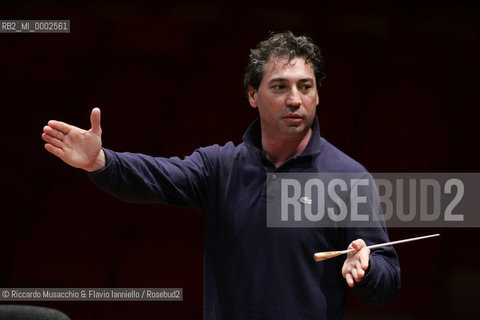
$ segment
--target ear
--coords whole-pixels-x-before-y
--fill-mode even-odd
[[[258,107],[257,94],[258,94],[256,89],[249,85],[248,88],[248,96],[249,102],[252,108],[256,108]]]

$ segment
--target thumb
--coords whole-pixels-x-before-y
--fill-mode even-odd
[[[361,239],[358,239],[352,242],[352,247],[357,251],[361,250],[362,248],[366,246],[365,242]]]
[[[93,109],[92,110],[90,119],[91,123],[91,131],[96,134],[99,135],[101,135],[101,128],[100,124],[101,114],[100,109],[97,107]]]

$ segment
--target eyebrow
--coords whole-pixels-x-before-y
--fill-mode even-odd
[[[287,81],[288,82],[289,80],[285,78],[280,78],[280,77],[278,78],[274,78],[269,81],[269,83],[278,82],[283,82]],[[299,79],[298,82],[307,82],[312,81],[313,83],[313,79],[311,78],[301,78],[303,79]]]

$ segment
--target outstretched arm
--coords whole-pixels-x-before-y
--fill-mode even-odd
[[[102,132],[100,124],[100,108],[94,108],[91,113],[91,128],[89,131],[55,120],[50,120],[47,125],[43,129],[42,139],[46,142],[45,149],[61,159],[66,163],[73,167],[80,168],[90,172],[98,170],[105,166],[105,157],[102,147],[101,136]]]

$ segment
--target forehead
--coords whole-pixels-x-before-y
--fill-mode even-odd
[[[289,80],[293,80],[310,78],[315,80],[315,76],[312,64],[310,62],[306,62],[304,58],[298,57],[294,58],[289,62],[287,57],[279,57],[277,58],[271,58],[266,65],[265,63],[263,78],[262,80],[268,81],[274,78],[283,78]]]

